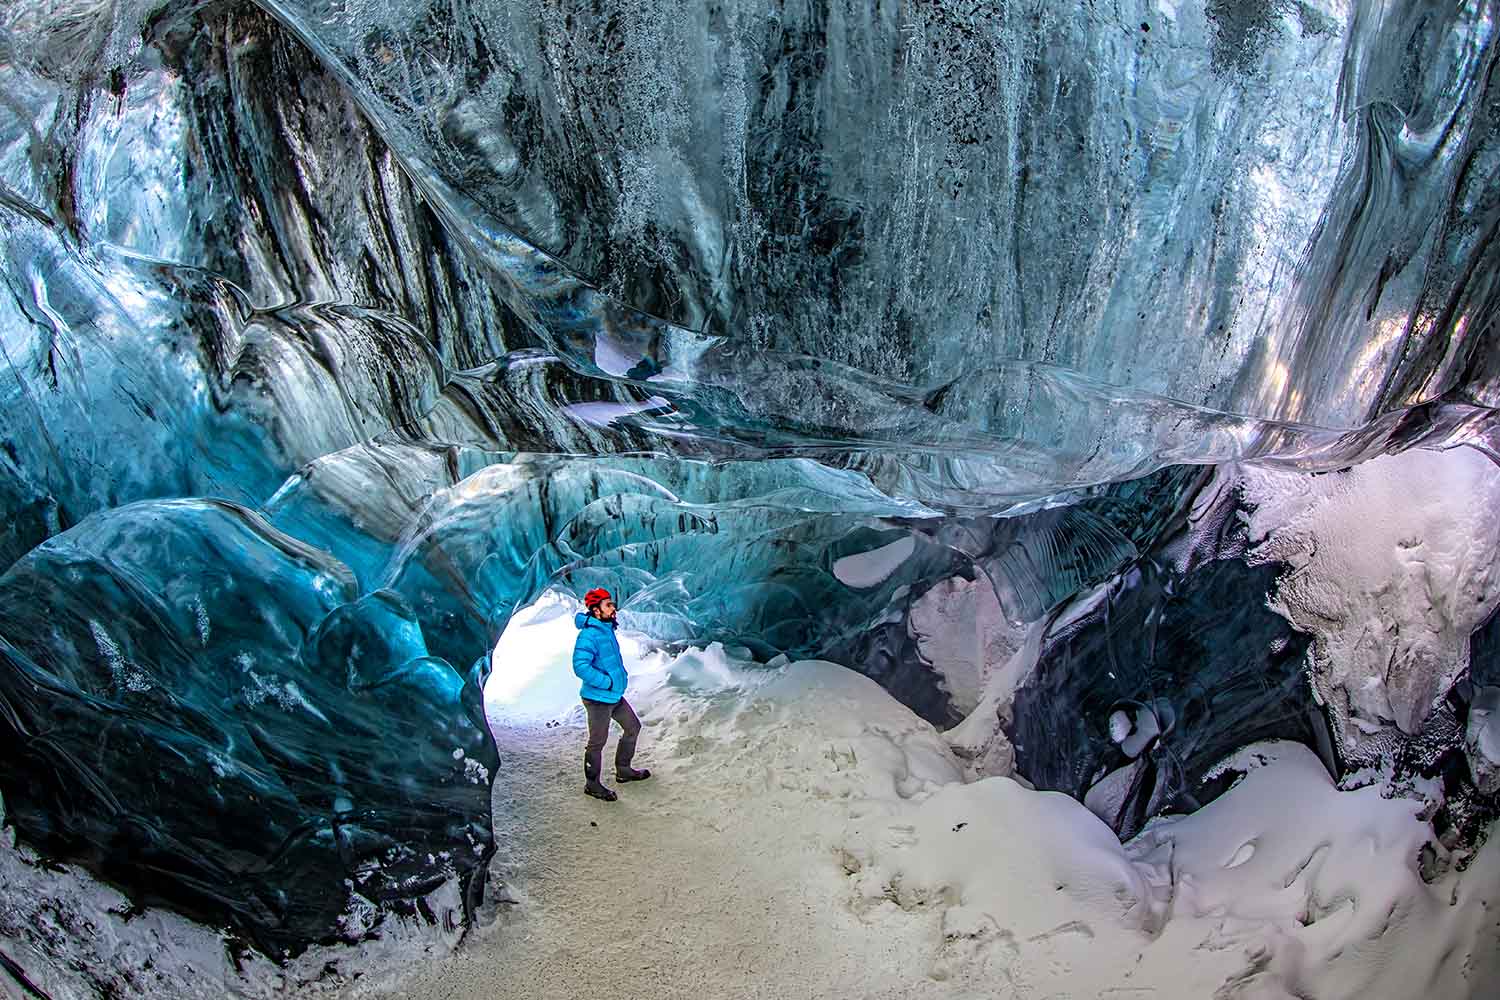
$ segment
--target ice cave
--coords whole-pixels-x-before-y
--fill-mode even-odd
[[[0,19],[0,993],[7,998],[831,998],[1189,1000],[1465,1000],[1500,988],[1500,0],[3,0]],[[649,779],[586,796],[577,650],[596,624],[619,647]]]

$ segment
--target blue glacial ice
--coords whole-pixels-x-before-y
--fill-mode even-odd
[[[441,885],[458,887],[460,923],[483,907],[493,784],[505,776],[480,706],[490,653],[511,616],[549,589],[617,588],[634,625],[660,638],[846,661],[940,727],[962,721],[973,704],[925,653],[918,622],[945,588],[987,586],[1007,628],[1035,631],[1034,660],[991,726],[1028,782],[1082,798],[1126,838],[1160,812],[1193,810],[1224,789],[1216,763],[1267,737],[1305,742],[1338,778],[1370,766],[1308,675],[1309,637],[1270,605],[1298,559],[1247,560],[1249,503],[1225,483],[1241,463],[1310,478],[1415,448],[1469,448],[1500,460],[1500,132],[1495,1],[934,4],[621,2],[22,0],[0,12],[0,506],[0,782],[6,825],[47,857],[84,867],[144,906],[164,904],[278,957],[378,933],[380,913],[436,918],[425,900]],[[1470,711],[1493,712],[1500,617],[1463,645],[1473,668],[1423,703],[1418,726],[1368,719],[1391,774],[1444,786],[1437,822],[1450,848],[1477,840],[1495,813],[1491,732]]]

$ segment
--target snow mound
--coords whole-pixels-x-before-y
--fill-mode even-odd
[[[1331,707],[1347,756],[1356,757],[1363,741],[1392,727],[1414,735],[1469,661],[1469,637],[1491,614],[1500,591],[1500,518],[1500,469],[1477,451],[1460,448],[1441,452],[1417,450],[1376,458],[1344,472],[1315,477],[1252,467],[1238,470],[1247,500],[1258,508],[1250,519],[1251,561],[1281,561],[1291,568],[1281,579],[1272,609],[1315,637],[1312,656],[1315,692]]]
[[[1061,794],[1032,791],[1005,776],[965,782],[963,763],[938,733],[866,678],[831,663],[804,660],[774,670],[722,660],[739,697],[709,696],[671,681],[677,670],[698,671],[696,652],[669,665],[641,710],[669,781],[694,798],[705,781],[715,792],[701,801],[705,822],[726,801],[739,839],[783,844],[788,873],[820,854],[842,874],[844,884],[817,919],[840,932],[829,967],[896,952],[874,963],[892,995],[1130,996],[1181,998],[1359,996],[1364,1000],[1470,997],[1479,969],[1495,969],[1500,942],[1490,910],[1500,904],[1500,845],[1490,844],[1466,872],[1447,871],[1429,885],[1418,872],[1423,851],[1442,853],[1414,800],[1383,798],[1376,788],[1340,792],[1312,751],[1297,744],[1257,744],[1226,762],[1225,769],[1246,775],[1224,795],[1194,815],[1157,821],[1127,846],[1081,804]]]

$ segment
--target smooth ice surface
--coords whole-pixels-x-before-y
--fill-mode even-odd
[[[0,692],[14,743],[0,761],[8,821],[48,855],[80,857],[137,900],[169,903],[212,926],[225,927],[273,956],[299,949],[311,940],[358,940],[380,922],[379,904],[420,899],[452,880],[470,910],[481,891],[483,862],[489,847],[488,788],[497,764],[474,683],[429,654],[409,607],[388,591],[360,597],[348,569],[332,557],[282,534],[252,512],[221,502],[162,500],[104,512],[36,548],[0,577]]]

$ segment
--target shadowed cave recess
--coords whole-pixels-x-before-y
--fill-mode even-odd
[[[84,871],[121,894],[125,915],[166,910],[216,929],[239,962],[376,941],[395,923],[448,940],[486,917],[492,786],[507,779],[482,705],[490,654],[511,616],[547,592],[610,587],[629,626],[670,644],[742,646],[757,660],[824,658],[862,672],[947,736],[974,776],[1006,775],[1077,798],[1125,840],[1159,816],[1200,810],[1236,778],[1219,764],[1259,740],[1303,743],[1337,780],[1425,797],[1426,871],[1463,866],[1486,841],[1500,798],[1500,580],[1492,579],[1500,447],[1500,4],[1385,0],[895,2],[803,0],[18,0],[0,10],[0,793],[9,863]],[[5,975],[33,990],[88,922],[58,910],[47,923],[9,888],[0,909]],[[124,964],[74,970],[97,990],[135,991],[145,974]]]

